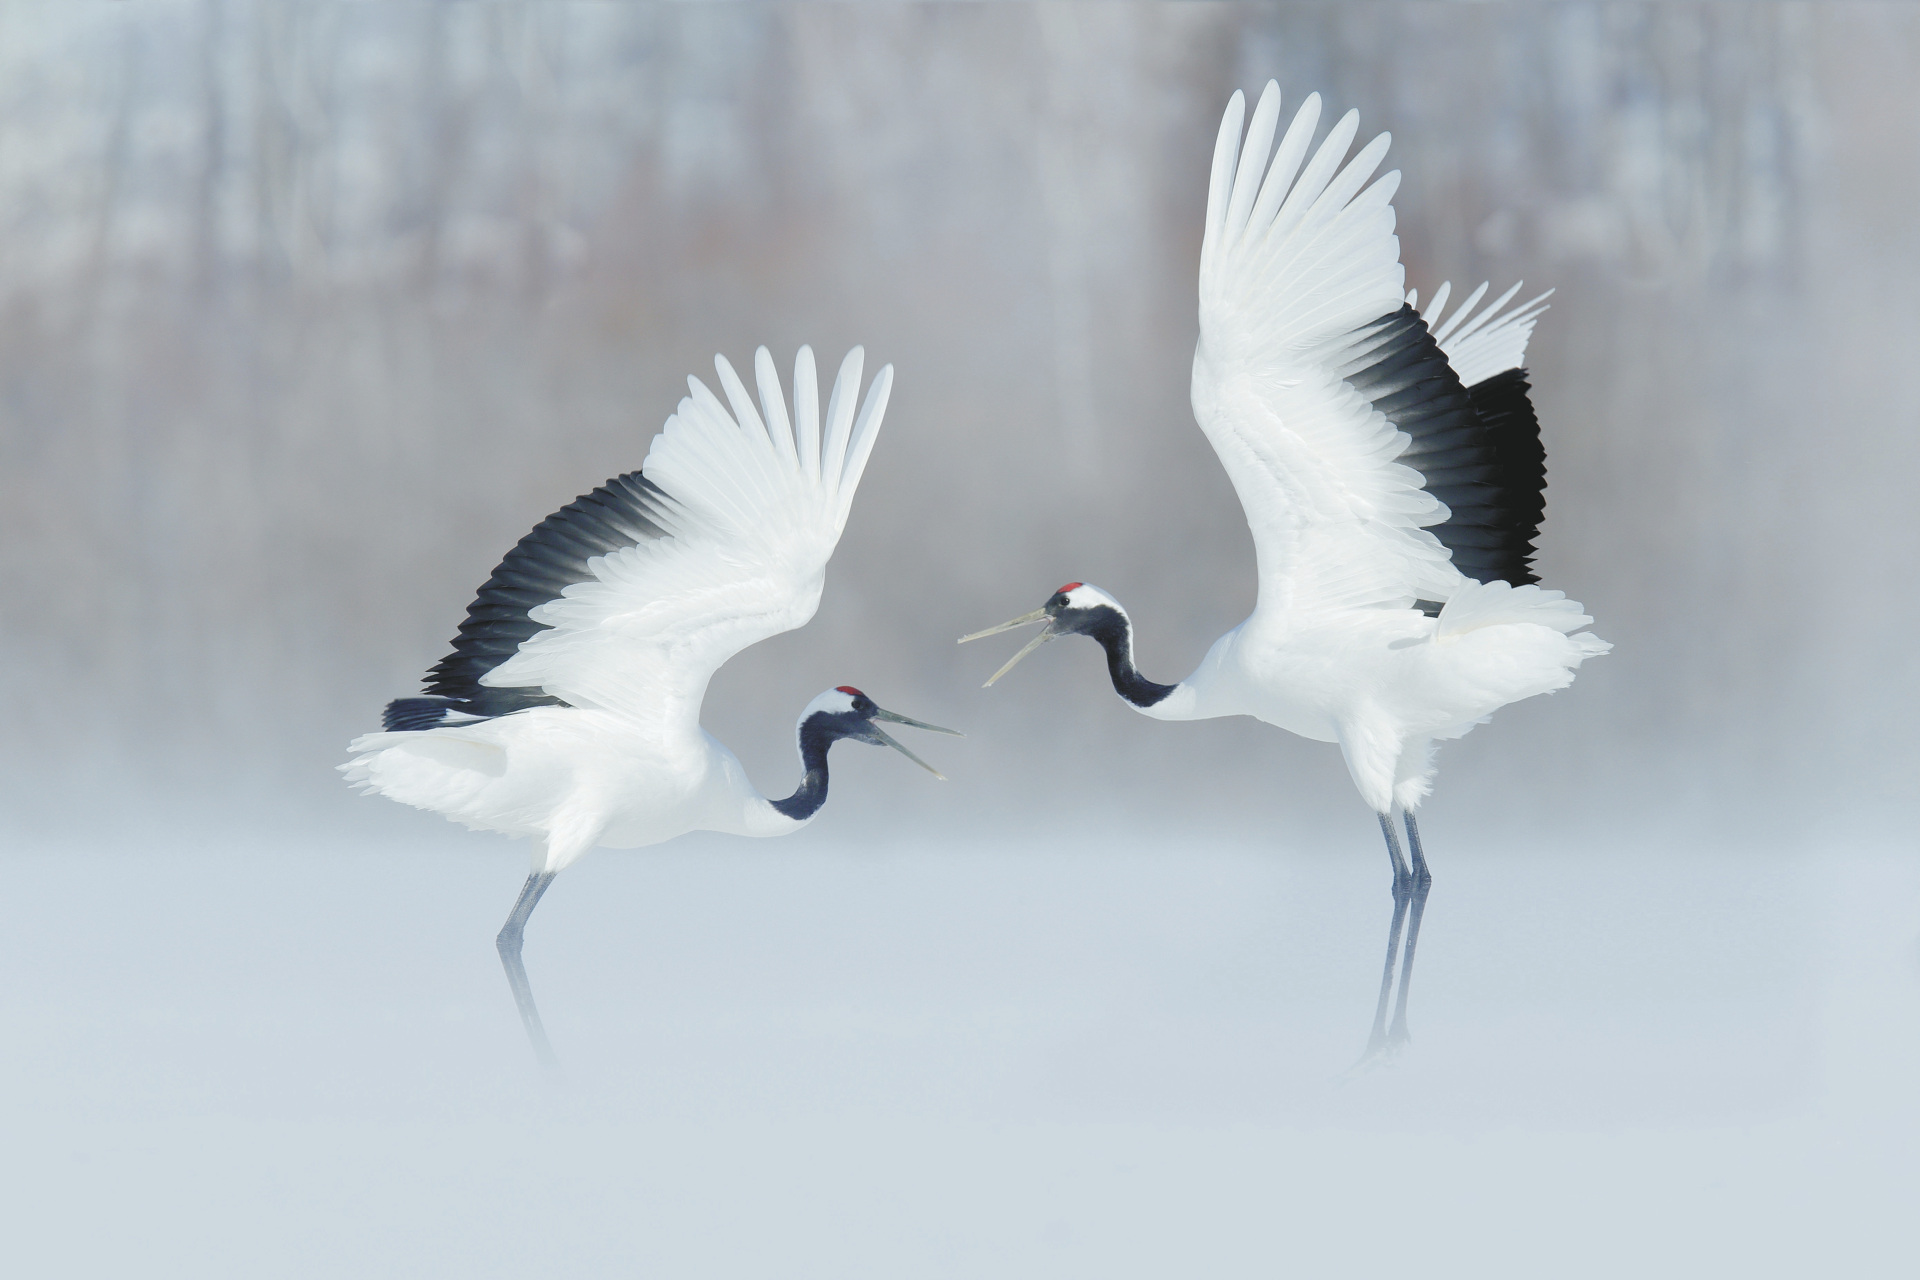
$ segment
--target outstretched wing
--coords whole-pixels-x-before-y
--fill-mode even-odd
[[[1447,317],[1444,310],[1452,288],[1445,282],[1423,314],[1474,406],[1478,429],[1446,440],[1424,440],[1418,431],[1401,461],[1422,471],[1428,487],[1450,510],[1447,520],[1429,528],[1450,551],[1455,565],[1464,575],[1481,582],[1505,581],[1516,587],[1538,581],[1530,565],[1544,512],[1545,453],[1524,367],[1526,344],[1551,292],[1502,312],[1521,287],[1518,282],[1477,315],[1472,314],[1489,287],[1484,283]],[[1409,293],[1408,306],[1417,306],[1417,296]]]
[[[1390,141],[1381,134],[1342,167],[1357,128],[1357,113],[1348,112],[1307,160],[1320,109],[1318,95],[1308,97],[1268,162],[1280,104],[1277,85],[1269,81],[1241,147],[1242,97],[1236,93],[1223,120],[1215,151],[1200,272],[1200,329],[1192,391],[1195,415],[1219,454],[1245,508],[1259,560],[1260,606],[1299,612],[1447,600],[1461,581],[1443,545],[1423,528],[1446,517],[1418,471],[1398,461],[1411,439],[1402,424],[1423,421],[1436,433],[1462,430],[1475,420],[1467,395],[1418,315],[1406,307],[1391,198],[1399,182],[1396,171],[1367,186]]]
[[[478,593],[453,642],[453,650],[429,671],[425,697],[399,699],[388,705],[382,721],[388,731],[416,730],[506,714],[536,706],[559,705],[561,700],[537,688],[491,687],[482,680],[545,627],[530,616],[535,609],[559,597],[571,586],[593,579],[592,559],[664,536],[665,495],[639,470],[611,480],[545,518],[510,550]]]
[[[617,478],[544,520],[506,558],[475,601],[452,654],[434,669],[428,692],[446,700],[452,714],[485,715],[552,703],[614,711],[647,726],[695,725],[708,680],[727,659],[752,643],[805,624],[816,610],[825,574],[883,419],[892,383],[891,365],[880,370],[856,416],[863,350],[848,353],[821,418],[813,353],[802,346],[795,363],[793,412],[790,420],[771,356],[763,346],[755,355],[759,409],[724,356],[714,361],[726,404],[697,379],[649,450],[641,471]]]

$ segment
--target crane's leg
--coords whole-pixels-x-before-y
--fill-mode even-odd
[[[1389,812],[1381,812],[1378,816],[1387,847],[1394,876],[1393,891],[1396,901],[1410,892],[1412,880],[1412,874],[1401,850],[1397,832]]]
[[[557,1064],[538,1011],[521,957],[524,928],[532,911],[558,873],[539,870],[529,875],[511,913],[496,939],[497,948],[531,1045],[543,1065],[553,1067]]]
[[[1367,1050],[1368,1058],[1377,1054],[1388,1045],[1387,1016],[1396,960],[1398,955],[1402,931],[1409,905],[1409,895],[1396,891],[1394,895],[1394,910],[1390,926],[1378,999]]]
[[[1411,855],[1412,873],[1416,881],[1423,886],[1431,884],[1431,875],[1424,857],[1421,839],[1414,815],[1410,809],[1403,813]]]
[[[1412,855],[1411,913],[1408,925],[1405,953],[1393,1024],[1389,1037],[1392,1043],[1405,1043],[1409,1037],[1406,1026],[1408,995],[1420,927],[1432,878],[1421,849],[1417,825],[1411,811],[1404,814]]]

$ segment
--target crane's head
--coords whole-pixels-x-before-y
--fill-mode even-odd
[[[811,736],[826,746],[843,738],[892,748],[944,781],[944,776],[880,728],[876,722],[894,723],[945,734],[963,736],[956,731],[911,719],[881,708],[859,689],[843,684],[820,694],[803,711],[798,727],[803,749]]]
[[[1024,658],[1045,643],[1066,635],[1096,635],[1110,628],[1128,626],[1127,615],[1118,601],[1100,588],[1081,582],[1070,582],[1053,593],[1041,608],[993,627],[961,637],[960,644],[1035,623],[1045,623],[1041,631],[985,682],[990,687]]]

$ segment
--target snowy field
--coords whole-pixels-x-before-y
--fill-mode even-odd
[[[1390,910],[1383,856],[1243,848],[867,848],[849,853],[815,833],[776,846],[693,840],[652,855],[597,854],[560,882],[530,929],[528,961],[565,1076],[544,1078],[523,1040],[490,940],[521,874],[505,847],[452,833],[426,849],[45,850],[12,862],[13,918],[5,935],[4,1198],[19,1275],[1275,1276],[1372,1276],[1400,1266],[1460,1276],[1901,1275],[1920,1116],[1920,945],[1914,860],[1850,847],[1803,854],[1598,847],[1573,855],[1439,853],[1412,990],[1411,1043],[1396,1058],[1362,1064]]]
[[[648,1277],[652,1280],[1188,1280],[1350,1277],[1909,1277],[1920,1184],[1920,865],[1915,843],[1920,430],[1903,378],[1920,346],[1920,6],[1842,3],[351,5],[292,0],[1,1],[0,14],[0,862],[10,911],[0,935],[0,1277]],[[1208,154],[1227,96],[1269,79],[1390,133],[1407,284],[1557,289],[1528,354],[1551,467],[1541,577],[1585,604],[1615,653],[1446,750],[1425,822],[1433,868],[1403,1053],[1364,1062],[1391,913],[1385,855],[1335,750],[1239,720],[1147,725],[1113,697],[1091,647],[1056,645],[988,692],[978,686],[1014,649],[952,643],[1081,579],[1128,602],[1148,676],[1176,680],[1252,608],[1256,566],[1240,504],[1188,405]],[[345,790],[333,768],[388,699],[414,692],[501,552],[559,504],[638,463],[687,378],[764,343],[894,363],[897,393],[814,623],[745,652],[712,683],[702,721],[776,795],[794,784],[793,719],[815,692],[851,681],[903,713],[967,731],[927,749],[946,786],[879,752],[844,749],[820,821],[779,843],[689,839],[646,854],[597,853],[560,879],[530,923],[525,958],[565,1075],[536,1068],[492,945],[526,870],[523,850]]]

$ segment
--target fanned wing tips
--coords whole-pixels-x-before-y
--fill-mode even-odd
[[[864,361],[864,349],[855,346],[845,357],[828,397],[821,453],[820,478],[836,491],[842,475],[847,447],[851,437],[851,429]]]
[[[838,522],[843,528],[850,511],[851,503],[871,455],[889,401],[894,370],[890,364],[883,367],[870,386],[866,399],[854,424],[840,478]]]
[[[1200,342],[1195,355],[1192,405],[1245,507],[1260,564],[1261,605],[1294,611],[1406,605],[1450,599],[1468,580],[1530,583],[1532,543],[1543,511],[1544,462],[1522,368],[1527,341],[1549,295],[1509,309],[1519,285],[1481,309],[1484,285],[1447,316],[1450,285],[1436,291],[1424,320],[1405,286],[1392,205],[1399,174],[1372,179],[1390,144],[1384,133],[1346,159],[1359,124],[1350,111],[1313,147],[1320,100],[1309,97],[1277,144],[1279,89],[1270,81],[1242,135],[1245,100],[1235,94],[1216,137],[1199,280]]]
[[[882,422],[892,379],[891,365],[881,371],[856,415],[864,355],[856,347],[843,362],[822,418],[811,349],[803,347],[796,358],[793,412],[789,418],[770,354],[762,347],[753,361],[758,403],[725,357],[716,357],[716,378],[725,402],[696,377],[645,457],[645,481],[655,494],[657,536],[605,551],[584,562],[572,579],[524,611],[524,636],[478,680],[490,689],[534,689],[572,705],[615,710],[644,721],[671,718],[695,724],[707,680],[730,656],[758,640],[805,624],[817,606],[824,575]]]
[[[1209,265],[1225,236],[1221,229],[1232,192],[1234,164],[1239,151],[1241,125],[1244,117],[1245,101],[1241,91],[1236,90],[1230,98],[1217,135],[1210,178],[1209,196],[1202,245],[1202,279],[1209,275]]]
[[[1390,202],[1399,180],[1397,171],[1361,191],[1387,152],[1391,136],[1381,133],[1342,166],[1358,127],[1358,113],[1350,110],[1332,129],[1302,169],[1320,113],[1319,95],[1309,95],[1270,158],[1280,103],[1278,84],[1269,80],[1242,148],[1238,132],[1244,102],[1237,93],[1226,113],[1217,142],[1202,255],[1200,290],[1203,345],[1219,358],[1267,361],[1296,347],[1377,318],[1399,307],[1405,286]]]
[[[879,371],[856,418],[865,350],[856,346],[846,356],[831,389],[824,418],[820,411],[812,350],[803,346],[795,361],[794,414],[788,419],[770,354],[763,347],[756,353],[755,372],[760,394],[759,408],[725,357],[716,357],[716,369],[726,405],[696,377],[689,377],[689,393],[650,448],[643,471],[677,499],[742,530],[769,523],[770,516],[808,523],[823,510],[831,515],[835,537],[844,523],[882,422],[892,382],[891,364]]]
[[[1443,547],[1420,528],[1444,518],[1444,507],[1422,490],[1420,474],[1394,461],[1409,439],[1348,380],[1381,346],[1379,327],[1403,308],[1405,287],[1392,208],[1398,172],[1372,180],[1391,142],[1384,133],[1345,159],[1358,130],[1358,113],[1348,111],[1314,147],[1321,102],[1316,94],[1305,101],[1268,157],[1280,110],[1278,86],[1269,82],[1241,146],[1239,100],[1229,107],[1216,147],[1200,273],[1200,342],[1195,355],[1193,401],[1196,417],[1214,445],[1245,507],[1260,563],[1262,606],[1301,610],[1409,603],[1457,583]]]
[[[892,382],[892,366],[882,369],[856,416],[863,352],[855,347],[841,367],[823,427],[811,350],[802,347],[796,360],[793,414],[789,418],[771,356],[763,346],[754,357],[758,404],[724,356],[714,362],[723,401],[696,378],[648,452],[644,469],[615,478],[544,519],[507,554],[476,597],[448,655],[429,672],[425,698],[401,699],[387,709],[388,730],[418,731],[545,706],[589,706],[620,710],[641,720],[678,717],[695,724],[707,679],[729,656],[757,640],[806,623],[817,605],[824,574],[882,423]]]
[[[1522,288],[1519,281],[1477,315],[1472,314],[1489,287],[1484,282],[1449,316],[1442,315],[1450,290],[1450,282],[1442,285],[1423,315],[1464,386],[1471,387],[1499,373],[1524,366],[1526,347],[1536,323],[1546,309],[1552,289],[1506,312],[1501,311]]]

